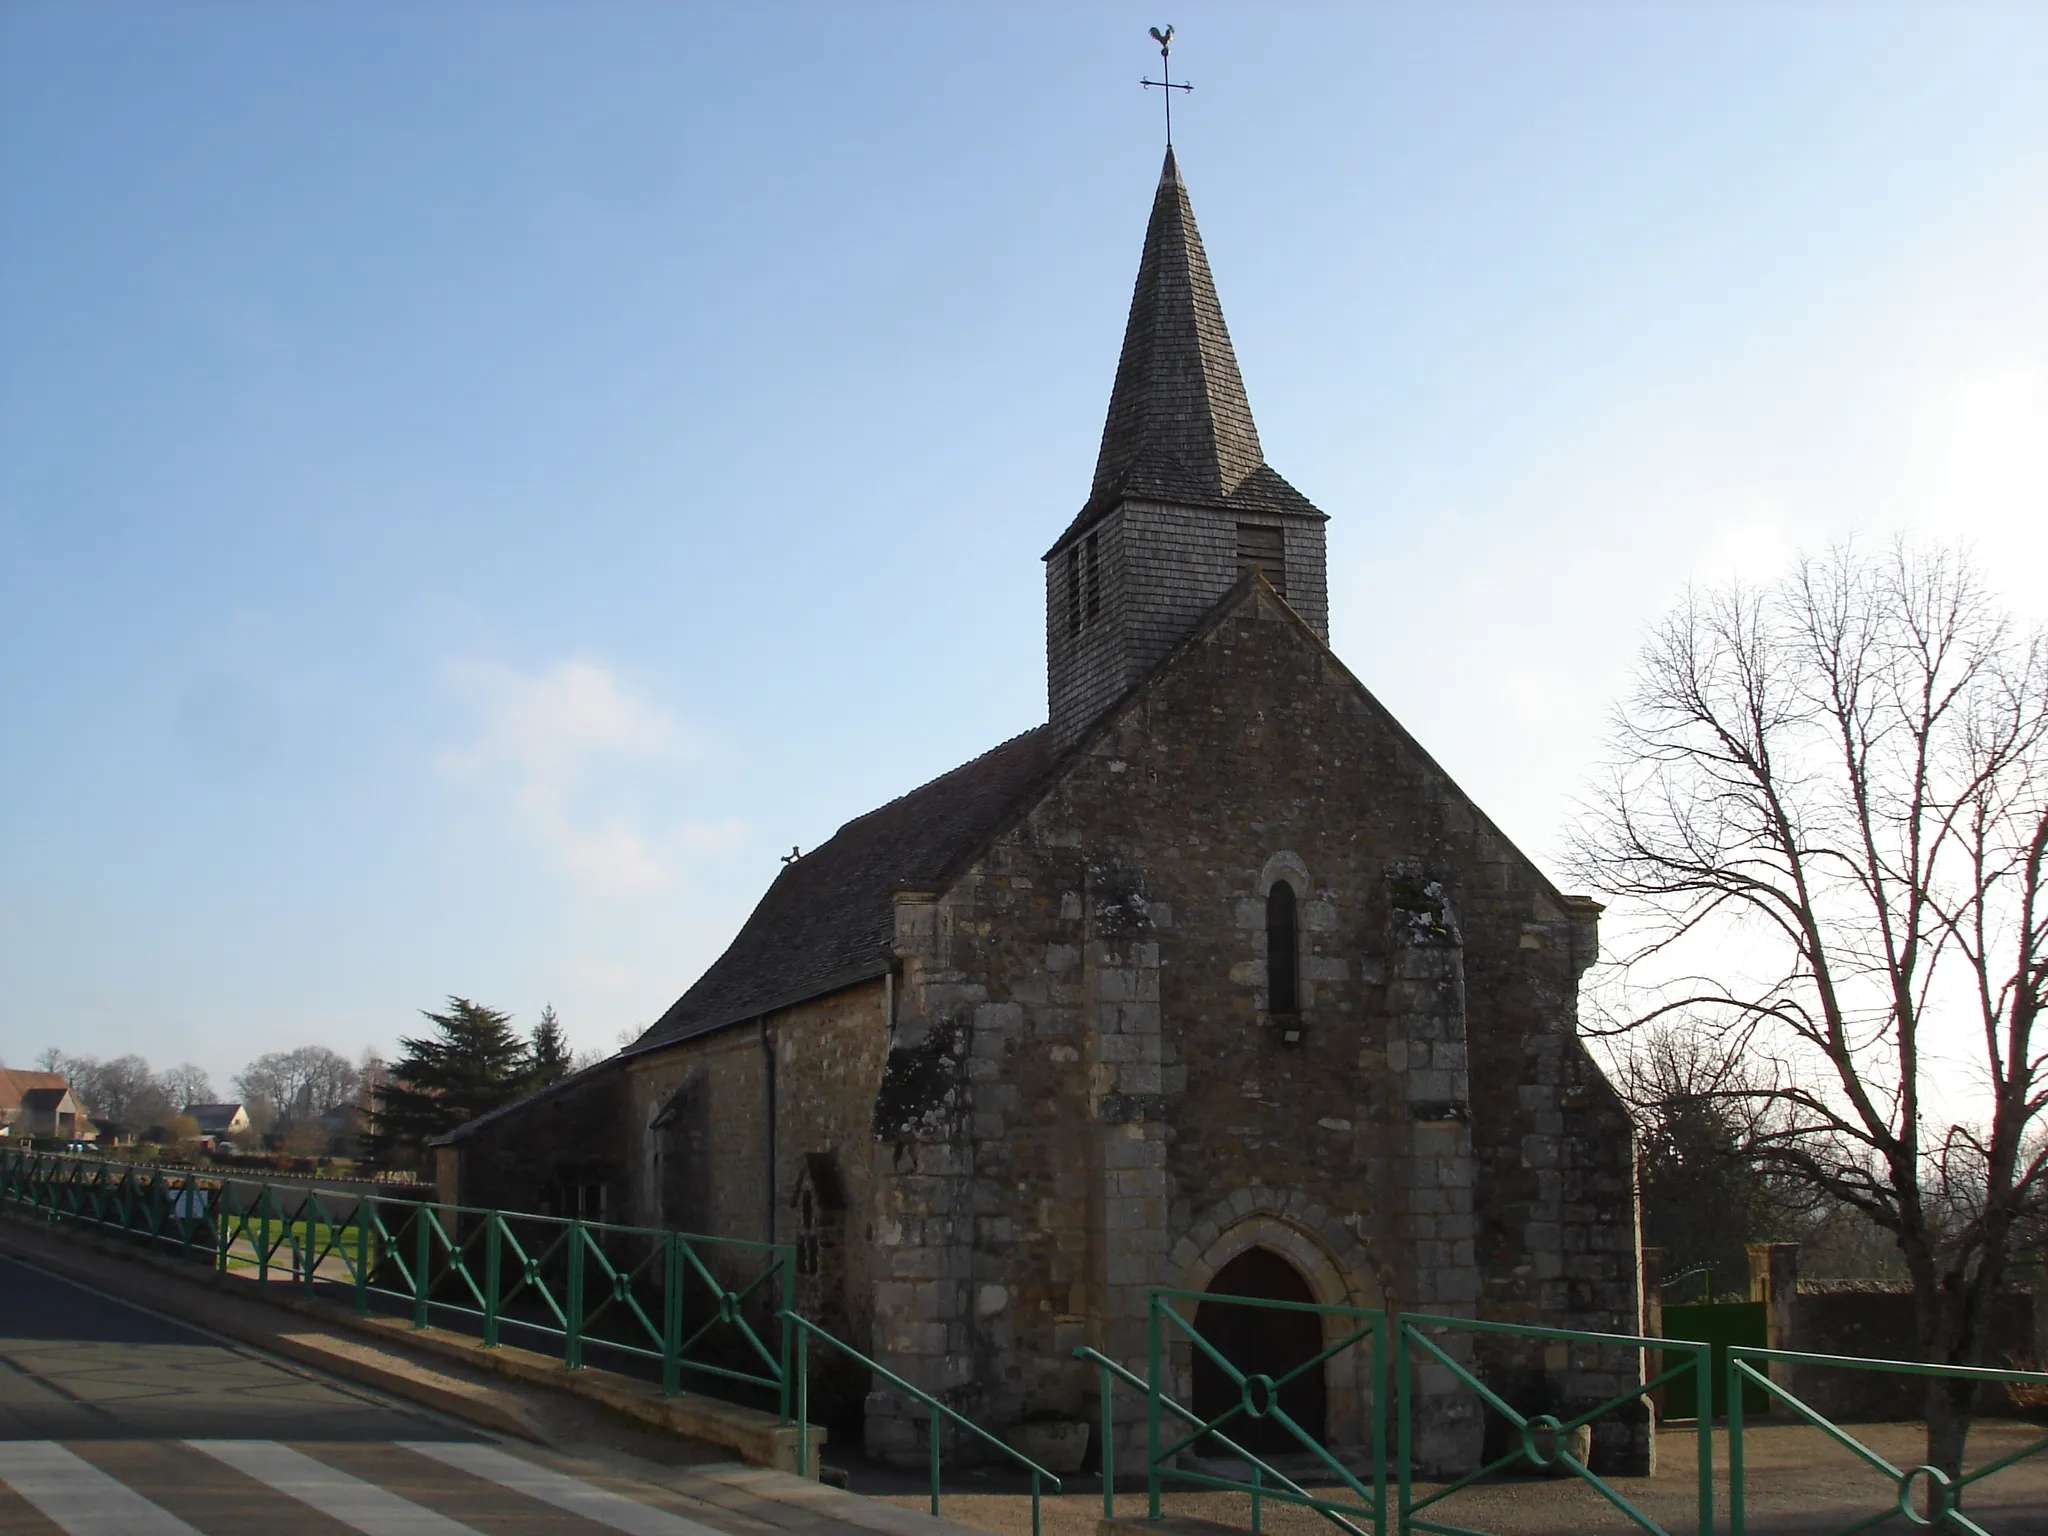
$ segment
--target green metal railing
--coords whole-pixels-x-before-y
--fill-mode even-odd
[[[1370,1487],[1284,1409],[1281,1396],[1290,1383],[1323,1371],[1327,1362],[1364,1344],[1373,1403],[1382,1403],[1388,1338],[1388,1314],[1372,1310],[1240,1297],[1226,1298],[1231,1306],[1279,1312],[1310,1313],[1327,1320],[1325,1347],[1278,1378],[1241,1370],[1196,1328],[1193,1313],[1202,1302],[1226,1299],[1199,1292],[1156,1288],[1151,1294],[1148,1320],[1147,1443],[1147,1492],[1149,1517],[1159,1519],[1164,1482],[1245,1493],[1251,1498],[1255,1532],[1261,1529],[1267,1499],[1305,1507],[1358,1536],[1366,1536],[1359,1520],[1374,1528],[1383,1526],[1387,1509],[1384,1435],[1372,1433],[1373,1463]],[[1272,1423],[1358,1502],[1320,1497],[1274,1469],[1265,1459],[1248,1454],[1222,1430],[1228,1425],[1251,1426]],[[1211,1363],[1236,1390],[1236,1400],[1207,1420],[1172,1399],[1164,1385],[1175,1345],[1181,1343]],[[1249,1463],[1247,1480],[1176,1465],[1180,1457],[1212,1439],[1216,1445]],[[1182,1421],[1173,1432],[1163,1426],[1168,1414]]]
[[[1089,1346],[1074,1354],[1098,1368],[1104,1517],[1115,1518],[1115,1433],[1111,1396],[1119,1384],[1144,1395],[1148,1515],[1160,1519],[1165,1484],[1244,1493],[1250,1501],[1252,1531],[1262,1531],[1265,1505],[1273,1501],[1309,1509],[1353,1536],[1430,1532],[1445,1536],[1485,1536],[1464,1526],[1442,1523],[1442,1502],[1489,1477],[1514,1470],[1560,1468],[1588,1486],[1639,1529],[1662,1536],[1669,1533],[1569,1451],[1571,1434],[1613,1412],[1634,1407],[1655,1387],[1681,1379],[1696,1382],[1703,1403],[1711,1407],[1710,1350],[1706,1344],[1160,1289],[1152,1294],[1146,1375],[1139,1374]],[[1460,1356],[1454,1337],[1484,1333],[1594,1353],[1583,1365],[1620,1365],[1614,1357],[1661,1351],[1664,1357],[1655,1374],[1568,1418],[1519,1412]],[[1515,1439],[1506,1452],[1438,1488],[1417,1490],[1415,1471],[1416,1379],[1429,1374],[1476,1396],[1483,1408],[1504,1418]],[[1283,1389],[1348,1350],[1362,1356],[1362,1394],[1379,1414],[1390,1401],[1394,1412],[1367,1425],[1364,1440],[1371,1459],[1370,1486],[1282,1407]],[[1190,1313],[1206,1302],[1315,1314],[1324,1319],[1325,1347],[1278,1378],[1242,1371],[1197,1329]],[[1213,1365],[1236,1391],[1235,1401],[1207,1417],[1173,1398],[1164,1387],[1177,1345]],[[1313,1480],[1336,1488],[1316,1490],[1228,1436],[1228,1428],[1271,1423],[1311,1462]],[[1711,1412],[1698,1422],[1698,1532],[1705,1536],[1715,1528]],[[1213,1464],[1181,1467],[1181,1458],[1213,1449],[1246,1464],[1244,1477],[1226,1475]],[[1387,1488],[1390,1430],[1396,1497]]]
[[[560,1355],[566,1368],[580,1369],[593,1348],[658,1367],[664,1394],[679,1393],[685,1375],[774,1405],[783,1423],[790,1417],[794,1267],[791,1247],[595,1222],[404,1200],[295,1183],[0,1148],[0,1203],[59,1221],[89,1226],[261,1283],[283,1282],[348,1294],[356,1311],[396,1310],[422,1329],[434,1323],[480,1334],[486,1348],[517,1340]]]
[[[796,1349],[796,1414],[798,1433],[798,1476],[809,1477],[809,1344],[814,1339],[829,1346],[927,1408],[931,1515],[939,1517],[941,1507],[942,1423],[951,1423],[1028,1470],[1031,1478],[1031,1525],[1033,1536],[1040,1536],[1042,1483],[1049,1481],[1056,1492],[1063,1486],[1060,1478],[1015,1448],[989,1434],[930,1393],[910,1383],[814,1323],[787,1309],[780,1314],[784,1323],[799,1333]]]
[[[1263,1531],[1264,1504],[1270,1497],[1312,1508],[1325,1519],[1356,1536],[1372,1536],[1369,1531],[1351,1522],[1340,1505],[1318,1499],[1294,1480],[1210,1426],[1208,1435],[1220,1449],[1248,1463],[1250,1482],[1237,1485],[1250,1494],[1251,1528],[1255,1534]],[[1147,1380],[1087,1345],[1074,1350],[1074,1358],[1097,1365],[1100,1381],[1100,1460],[1104,1519],[1115,1519],[1115,1433],[1112,1390],[1118,1383],[1133,1389],[1150,1401],[1152,1394]],[[1159,1408],[1187,1424],[1204,1425],[1199,1415],[1170,1397],[1159,1394]],[[1372,1532],[1382,1528],[1384,1458],[1380,1458],[1378,1507],[1373,1513]]]
[[[1728,1536],[1745,1536],[1744,1418],[1740,1386],[1747,1385],[1778,1401],[1893,1484],[1894,1503],[1837,1528],[1827,1536],[1849,1536],[1898,1517],[1910,1524],[1979,1536],[1991,1536],[1961,1509],[1966,1489],[2048,1448],[2048,1436],[1954,1478],[1932,1465],[1897,1466],[1771,1378],[1768,1367],[1775,1361],[1799,1368],[1831,1368],[1972,1381],[1984,1384],[2019,1382],[2048,1385],[2048,1373],[1822,1355],[1749,1347],[1730,1348],[1727,1364],[1728,1430],[1730,1470]],[[1915,1483],[1923,1485],[1924,1510],[1914,1505]]]
[[[1572,1432],[1642,1398],[1658,1386],[1689,1376],[1695,1384],[1701,1411],[1697,1422],[1698,1490],[1698,1534],[1704,1536],[1713,1530],[1712,1435],[1710,1345],[1683,1341],[1557,1329],[1416,1314],[1397,1314],[1393,1371],[1397,1395],[1398,1530],[1450,1536],[1478,1536],[1466,1528],[1421,1517],[1419,1512],[1494,1474],[1518,1466],[1540,1469],[1562,1466],[1642,1530],[1661,1536],[1670,1534],[1566,1448]],[[1506,1336],[1611,1352],[1659,1352],[1684,1356],[1680,1362],[1569,1418],[1519,1412],[1430,1335]],[[1417,1499],[1413,1490],[1411,1383],[1418,1361],[1432,1363],[1477,1395],[1486,1408],[1504,1417],[1519,1439],[1506,1453]],[[1549,1452],[1538,1450],[1539,1433],[1550,1438]]]

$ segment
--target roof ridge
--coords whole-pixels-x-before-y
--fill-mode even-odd
[[[834,834],[836,836],[898,806],[903,802],[923,793],[946,779],[969,770],[993,756],[1009,749],[1035,733],[1049,730],[1049,723],[1042,723],[1014,734],[971,758],[919,784],[888,801],[842,823]]]

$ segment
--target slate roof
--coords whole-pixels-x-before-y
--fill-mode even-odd
[[[68,1087],[67,1079],[60,1073],[0,1068],[0,1111],[18,1108],[24,1103],[25,1096],[34,1090],[52,1088],[63,1089]]]
[[[1152,209],[1089,500],[1053,548],[1057,550],[1126,498],[1314,517],[1326,516],[1266,464],[1188,194],[1169,147]]]
[[[183,1114],[192,1118],[197,1122],[202,1132],[208,1134],[221,1134],[230,1129],[237,1114],[244,1111],[244,1104],[238,1100],[234,1102],[192,1103],[184,1107]]]
[[[888,804],[845,824],[831,839],[784,868],[726,951],[680,999],[629,1048],[627,1055],[680,1041],[884,974],[894,965],[894,894],[900,890],[942,890],[1050,782],[1056,761],[1048,725],[1032,729]]]

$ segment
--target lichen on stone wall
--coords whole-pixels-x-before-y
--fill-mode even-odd
[[[1426,876],[1412,868],[1396,865],[1387,871],[1387,886],[1395,934],[1398,941],[1413,945],[1462,943],[1446,892],[1441,882]]]
[[[945,1021],[933,1026],[916,1042],[891,1048],[875,1103],[873,1133],[876,1140],[890,1142],[940,1142],[955,1136],[965,1109],[966,1061],[969,1043],[967,1030],[959,1021]]]
[[[1088,874],[1092,913],[1092,928],[1096,937],[1109,941],[1145,932],[1152,926],[1148,900],[1142,876],[1125,868],[1110,866],[1091,866]]]

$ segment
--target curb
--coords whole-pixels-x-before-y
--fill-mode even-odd
[[[689,1392],[665,1398],[654,1385],[592,1366],[572,1371],[550,1357],[510,1345],[489,1349],[469,1336],[438,1328],[417,1329],[398,1319],[363,1315],[303,1296],[264,1294],[254,1282],[144,1251],[122,1241],[54,1222],[39,1222],[9,1210],[0,1213],[0,1251],[74,1279],[90,1279],[68,1271],[59,1254],[19,1243],[30,1232],[209,1291],[309,1318],[330,1329],[362,1335],[402,1354],[395,1360],[384,1351],[339,1340],[260,1329],[217,1330],[316,1367],[540,1443],[547,1443],[525,1406],[479,1385],[446,1376],[401,1356],[424,1353],[526,1384],[568,1393],[641,1422],[731,1450],[748,1463],[788,1474],[796,1471],[798,1429],[771,1414]],[[827,1430],[810,1425],[812,1476],[816,1475]]]
[[[455,1378],[377,1349],[311,1333],[289,1333],[237,1316],[196,1318],[188,1314],[173,1320],[199,1327],[245,1345],[473,1423],[543,1445],[550,1441],[525,1404],[485,1386]],[[109,1276],[67,1254],[20,1242],[22,1223],[10,1216],[0,1224],[0,1255],[168,1318],[177,1299],[154,1289],[120,1283],[141,1276]],[[96,1257],[126,1259],[142,1258],[101,1240],[67,1232],[65,1242],[80,1244]],[[194,1279],[180,1270],[174,1276],[180,1282]]]

